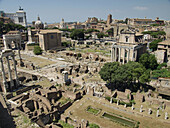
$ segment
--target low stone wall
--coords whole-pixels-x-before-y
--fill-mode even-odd
[[[76,100],[81,98],[82,96],[83,95],[79,92],[74,92],[76,93],[69,91],[64,92],[66,93],[62,93],[64,97],[70,98],[70,99],[75,101]]]
[[[59,111],[62,112],[66,110],[66,109],[72,105],[72,104],[69,100],[68,102],[61,106],[60,105]]]

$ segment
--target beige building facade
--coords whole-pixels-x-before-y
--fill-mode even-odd
[[[40,30],[39,35],[39,46],[43,49],[41,50],[46,50],[44,51],[49,50],[60,49],[61,47],[61,33],[60,31],[56,29],[57,30]]]
[[[159,63],[163,63],[166,62],[169,67],[170,65],[170,39],[166,40],[162,42],[158,43],[158,48],[156,52],[155,50],[155,55],[157,59],[158,64]]]
[[[118,41],[112,45],[111,52],[111,61],[114,62],[120,62],[122,64],[128,63],[130,61],[138,61],[139,58],[141,54],[145,53],[146,51],[146,44],[144,44],[141,42],[136,42],[135,39],[135,35],[136,33],[130,30],[122,30],[119,37]]]

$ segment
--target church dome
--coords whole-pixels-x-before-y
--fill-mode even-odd
[[[38,29],[43,29],[44,25],[42,21],[41,22],[40,17],[38,17],[37,21],[35,23],[35,28]]]

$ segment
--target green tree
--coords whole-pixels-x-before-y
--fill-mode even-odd
[[[168,69],[159,69],[161,70],[156,69],[158,70],[153,70],[152,73],[152,77],[159,78],[157,77],[162,77],[167,78],[165,77],[170,78],[170,70]]]
[[[157,62],[155,55],[151,55],[147,53],[143,54],[139,59],[139,63],[140,63],[147,69],[151,69],[152,70],[156,69],[158,65]]]
[[[101,69],[99,73],[101,77],[103,80],[109,82],[107,83],[111,83],[111,79],[113,74],[115,74],[115,72],[118,68],[119,67],[119,63],[118,62],[115,62],[111,63],[105,63],[103,67]]]
[[[102,79],[108,83],[110,83],[117,87],[121,88],[125,88],[129,86],[133,85],[137,82],[138,83],[145,83],[150,81],[150,75],[149,71],[150,70],[146,71],[145,67],[141,64],[137,62],[128,62],[127,64],[121,65],[120,66],[118,62],[115,62],[111,63],[107,63],[102,67],[100,72],[99,73]]]
[[[86,33],[99,32],[101,31],[94,29],[88,29],[84,32]]]
[[[113,29],[113,28],[106,31],[108,34],[108,35],[113,36]]]
[[[0,35],[2,35],[8,33],[9,31],[20,30],[18,31],[26,30],[26,28],[24,26],[12,23],[5,24],[2,22],[0,22]]]
[[[82,29],[77,29],[73,30],[73,31],[70,35],[70,37],[73,39],[77,39],[75,40],[80,39],[84,39],[84,30]]]
[[[140,76],[139,80],[142,84],[143,82],[143,84],[151,81],[150,76],[150,71],[152,70],[147,70]]]
[[[156,38],[161,39],[161,36],[163,36],[167,34],[163,31],[154,32],[152,31],[145,31],[147,32],[142,32],[142,34],[149,34],[153,37]]]
[[[35,55],[41,55],[42,54],[42,50],[39,46],[35,46],[33,51]]]
[[[159,70],[163,68],[161,67],[167,67],[167,63],[161,63],[163,64],[159,64],[157,68]]]
[[[154,51],[158,50],[157,49],[158,43],[162,41],[163,40],[160,39],[152,41],[149,45],[149,48],[153,50]]]
[[[103,38],[105,34],[103,33],[98,33],[97,36],[99,39]]]
[[[132,75],[132,76],[134,83],[136,80],[140,81],[139,80],[142,75],[146,70],[144,66],[141,64],[137,62],[133,62],[131,61],[126,64],[128,69],[129,69]]]

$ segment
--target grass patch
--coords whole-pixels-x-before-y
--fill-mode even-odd
[[[29,119],[25,116],[23,118],[23,122],[25,123],[29,123]]]
[[[59,122],[63,127],[64,128],[74,128],[74,126],[64,122],[64,121],[59,120]]]
[[[122,117],[118,115],[112,114],[104,113],[102,116],[111,120],[119,123],[123,125],[135,128],[139,127],[138,126],[138,122],[128,119],[124,117]]]
[[[43,87],[48,87],[52,86],[52,85],[48,79],[46,78],[45,78],[41,81],[39,81],[34,84],[37,85],[41,85]]]
[[[85,50],[81,50],[81,52],[86,53],[96,53],[97,52],[105,54],[110,53],[110,51],[102,50],[89,49],[83,49]]]
[[[69,101],[71,102],[71,99],[63,97],[61,97],[58,102],[62,103],[60,104],[63,105]]]
[[[91,128],[100,128],[97,124],[91,123],[90,123],[87,125]]]
[[[34,65],[40,67],[40,68],[44,67],[48,65],[49,65],[57,63],[47,59],[45,59],[38,57],[33,57],[23,54],[21,55],[23,59],[24,60],[34,63]]]
[[[88,106],[86,110],[86,111],[91,113],[95,115],[97,115],[100,111],[101,110],[93,108],[90,106]]]
[[[133,105],[131,104],[136,104],[134,100],[130,100],[129,104],[128,102],[120,101],[119,102],[120,105],[125,105],[126,103],[127,107],[131,107]],[[112,98],[112,103],[117,103],[118,100],[116,98]],[[111,98],[112,97],[106,97],[104,98],[110,102]]]

